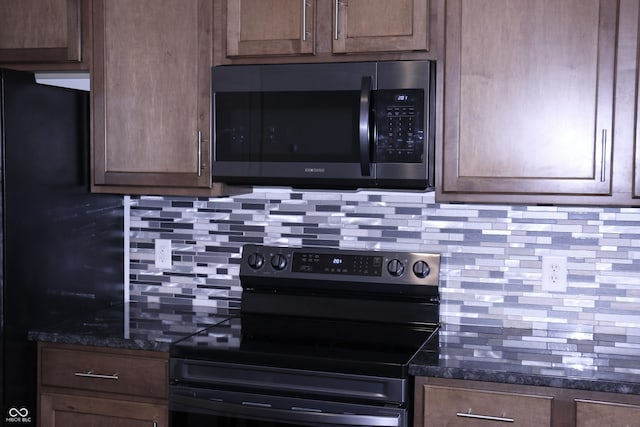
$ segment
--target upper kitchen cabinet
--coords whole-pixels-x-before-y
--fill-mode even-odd
[[[428,0],[333,0],[333,36],[332,49],[333,53],[341,53],[411,51],[429,50]]]
[[[226,5],[226,22],[227,26],[226,51],[228,57],[247,56],[313,54],[315,50],[315,0],[227,0]]]
[[[634,199],[640,199],[640,144],[636,144],[635,148],[635,152],[633,154],[634,161],[633,168],[633,195]],[[640,99],[637,99],[638,102],[636,112],[637,114],[636,121],[636,141],[640,140],[640,126],[637,126],[638,123],[640,123]],[[640,81],[640,73],[637,73],[636,76],[637,80],[636,81],[637,85]],[[639,59],[640,61],[640,48],[638,51]]]
[[[379,60],[379,53],[426,52],[429,46],[429,25],[428,0],[215,0],[216,30],[216,65],[240,59],[251,62],[279,59],[283,61],[292,56],[298,59],[307,56],[306,61],[319,60],[325,61],[340,60],[335,54],[376,54]]]
[[[0,65],[13,68],[32,69],[88,69],[90,28],[89,21],[91,4],[89,0],[0,0]]]
[[[95,0],[93,6],[93,25],[94,33],[92,79],[93,145],[93,191],[135,194],[170,194],[215,195],[222,188],[211,183],[210,157],[211,153],[210,104],[210,71],[212,63],[212,2],[205,0]]]
[[[628,203],[631,195],[631,159],[635,139],[634,128],[638,16],[637,1],[596,0],[449,0],[445,2],[445,45],[442,124],[441,181],[437,195],[438,201],[568,203]]]

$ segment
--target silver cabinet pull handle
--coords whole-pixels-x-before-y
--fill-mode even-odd
[[[302,4],[302,42],[307,41],[307,4],[306,0],[301,0]]]
[[[459,417],[478,419],[494,421],[509,423],[513,423],[515,421],[513,418],[503,417],[480,415],[469,413],[459,412],[455,414]]]
[[[601,142],[602,142],[601,155],[601,162],[600,181],[605,183],[606,179],[606,158],[607,136],[607,131],[606,129],[602,129]]]
[[[198,176],[200,177],[202,174],[202,132],[198,131],[197,152],[197,160]]]
[[[338,30],[339,20],[339,10],[340,0],[335,0],[334,3],[334,10],[335,8],[334,15],[334,40],[338,40],[339,34]]]
[[[76,372],[74,375],[78,377],[89,378],[105,379],[112,380],[119,380],[119,375],[118,373],[110,374],[99,374],[93,372],[93,371],[90,371],[86,372]]]

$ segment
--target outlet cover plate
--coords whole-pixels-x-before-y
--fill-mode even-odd
[[[544,256],[542,260],[542,289],[546,291],[557,292],[565,292],[567,287],[567,258],[560,256]]]
[[[167,239],[155,239],[155,267],[161,269],[168,269],[172,268],[171,240]]]

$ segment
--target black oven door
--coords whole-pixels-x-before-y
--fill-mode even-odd
[[[214,67],[212,72],[214,135],[213,179],[217,181],[255,184],[304,185],[334,179],[336,185],[365,185],[369,182],[374,182],[375,168],[371,161],[371,94],[375,87],[377,69],[375,63],[349,63],[345,64],[296,64],[261,66],[228,66]]]
[[[398,407],[385,407],[354,403],[324,401],[288,396],[270,396],[225,390],[200,389],[191,387],[179,387],[173,386],[170,393],[170,425],[184,427],[241,427],[272,427],[279,426],[294,427],[367,426],[407,427],[408,423],[407,409]]]

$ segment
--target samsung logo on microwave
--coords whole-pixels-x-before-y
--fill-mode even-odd
[[[304,172],[307,173],[325,173],[325,168],[321,168],[305,167]]]

